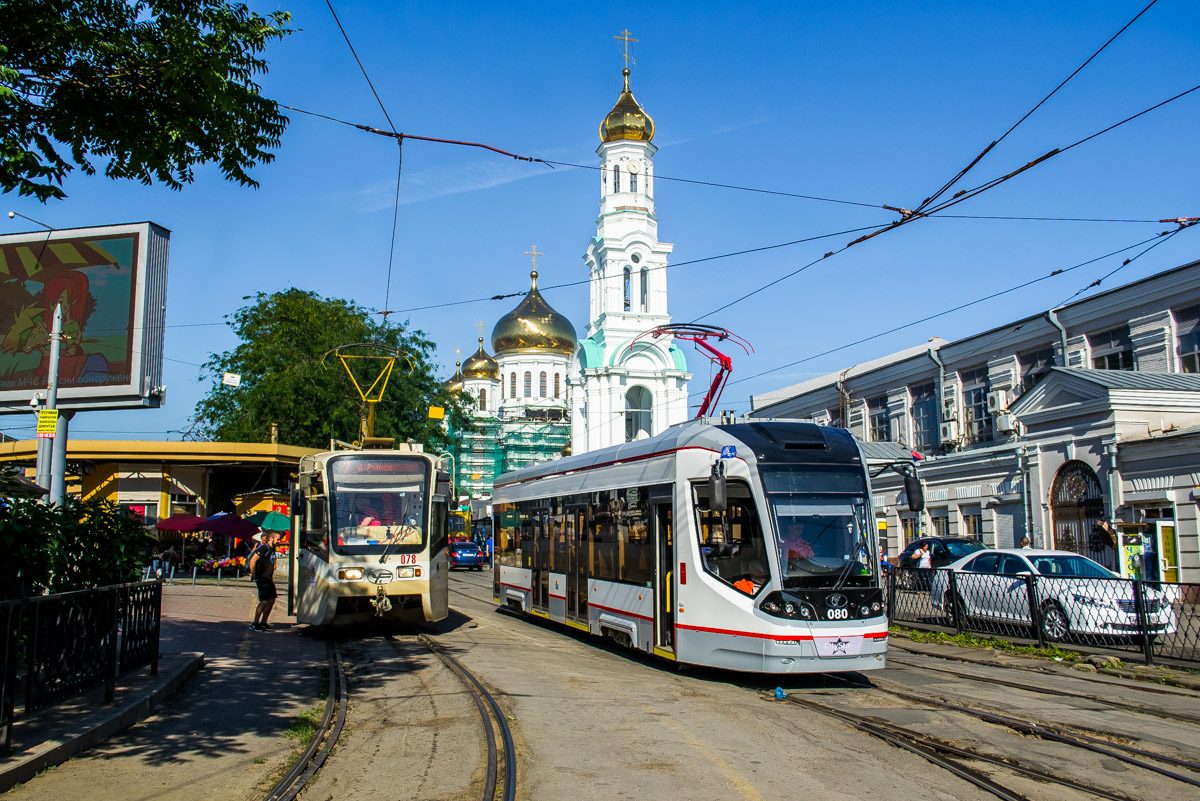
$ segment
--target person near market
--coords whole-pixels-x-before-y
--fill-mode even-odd
[[[280,539],[280,532],[266,531],[262,537],[262,544],[255,549],[248,563],[249,571],[257,586],[259,602],[255,610],[254,619],[248,628],[253,631],[270,631],[269,617],[277,596],[276,588],[273,576],[276,565],[276,546]]]

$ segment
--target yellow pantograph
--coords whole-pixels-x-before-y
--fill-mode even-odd
[[[403,352],[385,345],[373,343],[361,343],[341,346],[326,353],[322,358],[322,367],[330,354],[335,354],[348,375],[364,406],[361,435],[365,438],[374,436],[375,405],[381,401],[398,358],[403,358],[408,364],[410,375],[414,368],[412,362]]]

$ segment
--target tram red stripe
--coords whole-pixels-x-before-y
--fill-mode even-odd
[[[530,588],[504,582],[501,582],[501,586],[515,589],[523,591],[530,592],[531,590]]]
[[[885,631],[880,632],[876,632],[866,633],[862,636],[867,639],[885,639],[889,636],[889,632]]]
[[[676,624],[678,629],[708,633],[716,633],[725,635],[777,640],[812,640],[814,636],[798,634],[792,635],[769,634],[696,626],[681,624]]]
[[[563,595],[558,595],[553,593],[549,593],[549,597],[557,599],[560,599],[565,600],[567,596]]]
[[[649,622],[653,623],[653,618],[639,614],[624,610],[608,607],[594,603],[589,603],[589,606],[598,609],[619,614],[625,615]]]

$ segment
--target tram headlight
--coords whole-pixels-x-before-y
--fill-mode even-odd
[[[876,601],[871,604],[871,612],[878,613],[882,610],[882,606],[880,602]]]
[[[797,605],[791,602],[785,602],[783,606],[783,610],[785,615],[789,617],[795,617],[797,613]]]
[[[865,617],[870,617],[871,610],[868,606],[864,605],[860,609],[860,616]]]
[[[415,578],[418,574],[418,568],[414,567],[400,567],[397,573],[398,578]]]
[[[363,579],[363,568],[352,567],[354,568],[343,568],[338,570],[338,579],[345,580],[355,581]]]
[[[807,606],[800,606],[800,616],[804,619],[810,619],[812,616],[812,610]]]

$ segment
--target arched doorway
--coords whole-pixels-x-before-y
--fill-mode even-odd
[[[1053,482],[1051,492],[1051,504],[1053,547],[1078,553],[1088,557],[1112,569],[1116,568],[1116,553],[1095,533],[1097,525],[1104,517],[1103,488],[1094,470],[1083,461],[1073,460],[1065,463],[1058,471]]]

